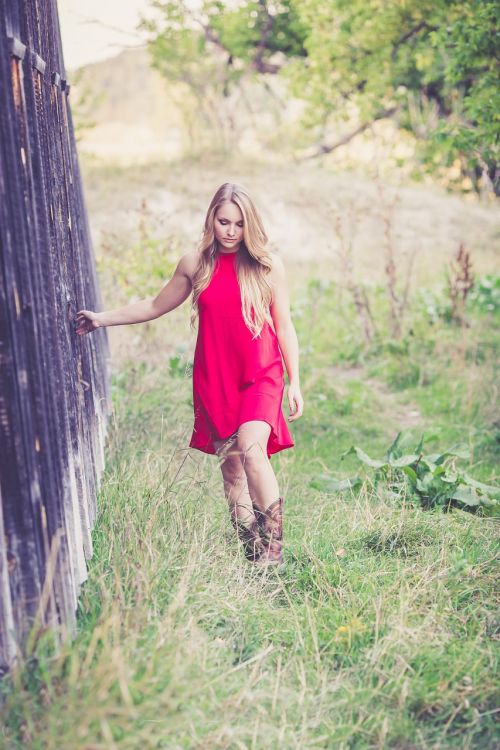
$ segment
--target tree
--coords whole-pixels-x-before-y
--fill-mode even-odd
[[[179,101],[191,126],[194,113],[219,136],[227,148],[234,144],[237,127],[232,113],[235,108],[235,99],[240,105],[242,79],[253,74],[276,74],[288,57],[306,54],[302,44],[304,32],[288,0],[275,4],[259,0],[250,0],[244,3],[234,3],[231,8],[219,0],[206,0],[198,7],[182,0],[155,0],[149,5],[160,13],[159,20],[141,19],[140,28],[150,33],[148,44],[154,67],[168,79],[184,85],[191,99]],[[281,54],[281,60],[271,60],[277,53]]]
[[[410,0],[390,2],[379,0],[294,0],[301,23],[308,29],[304,45],[308,55],[302,60],[296,60],[288,71],[294,94],[303,94],[309,103],[307,124],[328,130],[329,121],[344,117],[352,104],[356,105],[363,125],[388,115],[396,119],[400,127],[410,130],[419,141],[419,149],[425,168],[435,170],[459,160],[462,174],[470,177],[475,187],[484,186],[499,190],[498,148],[499,144],[500,90],[498,86],[499,39],[496,22],[497,0]],[[324,143],[318,148],[321,153],[332,149]]]
[[[150,45],[155,66],[171,79],[184,81],[213,116],[214,109],[222,114],[219,130],[230,119],[230,112],[213,104],[227,99],[246,75],[280,74],[288,81],[291,93],[308,103],[302,126],[318,144],[311,152],[314,156],[332,151],[379,119],[392,117],[400,127],[415,134],[423,170],[439,171],[459,162],[462,176],[468,176],[476,189],[500,190],[499,172],[500,90],[498,85],[499,39],[496,20],[497,0],[238,0],[229,4],[218,0],[205,0],[197,11],[184,0],[156,1],[151,4],[162,13],[162,22],[143,22],[152,34]],[[350,133],[338,140],[328,140],[334,123],[351,118],[354,109],[360,120]]]

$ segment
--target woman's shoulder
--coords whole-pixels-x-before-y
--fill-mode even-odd
[[[285,273],[285,268],[283,260],[280,254],[275,251],[269,251],[268,255],[271,261],[271,269],[270,273],[272,277],[278,278]]]
[[[199,264],[200,260],[200,253],[197,249],[186,253],[180,258],[178,265],[178,270],[183,274],[193,280],[195,274]]]

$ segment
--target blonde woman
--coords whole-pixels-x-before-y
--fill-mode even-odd
[[[268,239],[255,204],[243,186],[226,182],[215,193],[208,208],[201,243],[196,251],[186,253],[180,260],[172,277],[156,296],[113,310],[97,313],[81,309],[75,317],[77,335],[83,335],[99,327],[145,322],[162,316],[180,305],[192,294],[191,326],[198,320],[198,331],[193,364],[193,389],[194,423],[190,447],[218,456],[233,525],[242,543],[247,559],[257,566],[283,565],[283,501],[270,460],[272,454],[295,446],[281,408],[284,386],[284,359],[289,381],[287,396],[291,423],[303,414],[303,402],[299,382],[299,350],[296,332],[291,318],[284,265],[280,258],[266,249]]]

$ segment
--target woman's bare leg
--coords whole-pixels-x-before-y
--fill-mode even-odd
[[[223,476],[224,492],[230,509],[237,520],[250,527],[255,520],[255,516],[246,476],[239,452],[234,446],[236,439],[236,434],[225,440],[215,440],[214,444],[218,455],[221,460],[220,468]]]
[[[271,427],[265,422],[258,419],[241,424],[237,432],[225,441],[215,441],[216,450],[221,459],[221,470],[223,475],[225,493],[229,503],[233,523],[244,546],[246,557],[257,565],[283,564],[282,541],[282,512],[283,498],[279,497],[278,484],[267,454],[267,445]]]
[[[279,486],[270,461],[267,455],[267,446],[271,428],[269,424],[261,420],[253,420],[241,424],[238,430],[235,447],[239,453],[242,466],[246,477],[249,493],[256,508],[263,512],[279,497]]]

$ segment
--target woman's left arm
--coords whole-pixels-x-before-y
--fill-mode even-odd
[[[287,421],[293,421],[302,415],[304,402],[300,391],[299,368],[299,348],[297,334],[291,318],[288,289],[284,264],[279,256],[273,255],[273,268],[271,272],[271,281],[273,288],[273,298],[270,308],[270,312],[278,340],[279,346],[283,356],[289,380],[288,395],[288,401],[291,414]]]

